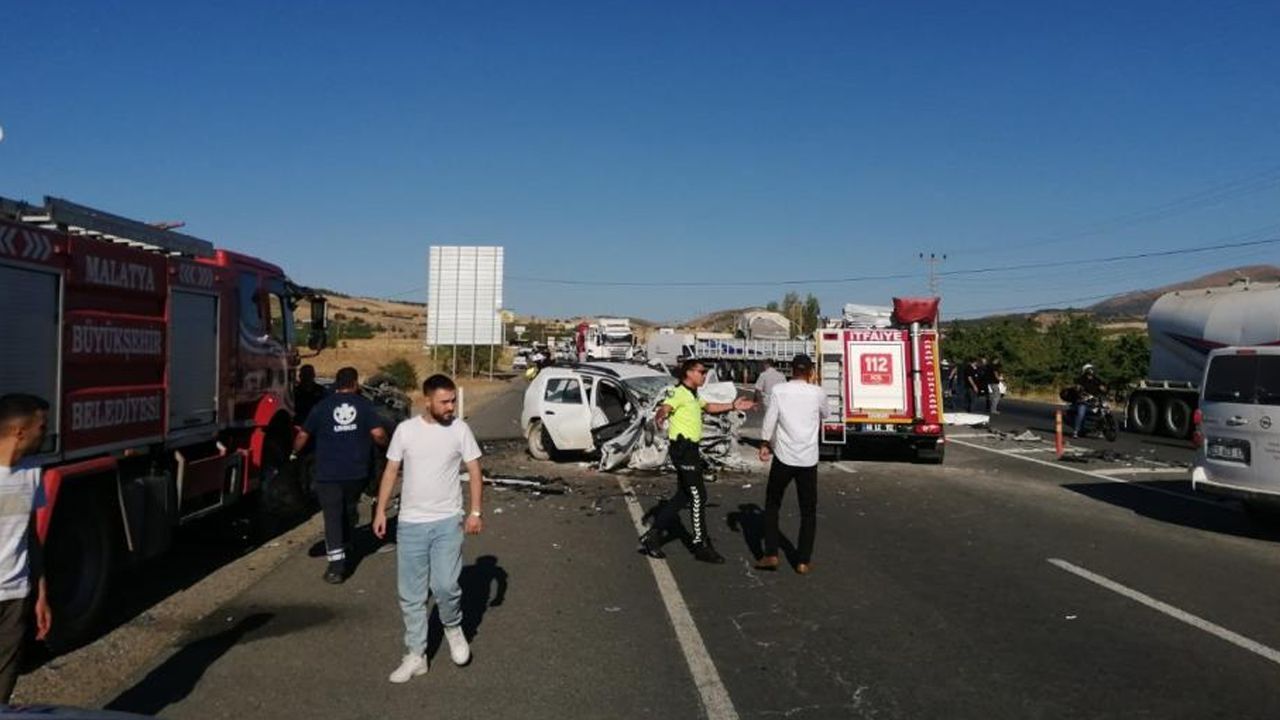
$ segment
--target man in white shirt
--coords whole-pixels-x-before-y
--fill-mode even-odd
[[[399,600],[405,627],[406,654],[388,679],[400,684],[427,672],[428,594],[434,594],[453,662],[460,666],[470,661],[470,650],[462,628],[460,574],[462,562],[463,535],[481,533],[482,475],[479,460],[482,454],[469,426],[456,417],[457,387],[449,377],[437,373],[423,383],[424,413],[401,423],[394,432],[386,455],[388,463],[382,476],[373,525],[375,536],[385,538],[387,527],[386,510],[402,464],[404,471],[397,528],[397,564]],[[464,522],[459,467],[465,463],[469,477],[470,511]]]
[[[763,403],[766,410],[767,410],[773,388],[787,380],[786,376],[777,369],[772,359],[766,359],[764,363],[765,369],[756,380],[754,387],[756,396],[755,398],[758,403]]]
[[[38,543],[33,541],[30,522],[33,511],[43,504],[40,489],[40,467],[22,460],[38,450],[44,436],[49,405],[43,399],[27,394],[8,394],[0,397],[0,705],[8,704],[16,681],[31,607],[28,602],[34,574],[36,594],[34,609],[37,639],[45,639],[52,625],[52,615],[47,600],[46,583],[38,563]]]
[[[772,460],[766,493],[764,556],[755,564],[758,570],[776,570],[779,565],[779,510],[787,487],[794,479],[801,515],[801,525],[795,571],[805,575],[811,570],[811,558],[816,530],[817,474],[819,435],[821,421],[827,414],[825,395],[820,387],[809,382],[814,368],[812,360],[802,353],[792,360],[792,380],[774,387],[765,414],[759,458],[765,462]]]

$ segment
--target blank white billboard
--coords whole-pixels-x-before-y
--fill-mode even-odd
[[[501,345],[505,341],[501,316],[504,248],[491,246],[430,246],[428,269],[428,309],[426,342],[427,346],[478,345]]]

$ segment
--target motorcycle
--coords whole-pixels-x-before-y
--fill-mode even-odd
[[[1085,438],[1090,432],[1099,431],[1108,442],[1114,442],[1118,435],[1118,424],[1109,404],[1103,397],[1090,396],[1081,400],[1086,408],[1084,421],[1081,428],[1080,436]],[[1072,406],[1068,416],[1070,422],[1074,422],[1078,406]]]

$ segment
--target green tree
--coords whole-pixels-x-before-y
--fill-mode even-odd
[[[386,376],[397,387],[404,390],[411,390],[417,387],[418,383],[417,373],[412,363],[405,358],[400,357],[378,367],[378,374]]]

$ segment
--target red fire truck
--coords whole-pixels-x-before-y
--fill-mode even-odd
[[[299,359],[293,312],[301,301],[311,302],[310,347],[320,349],[325,343],[325,299],[290,282],[278,266],[215,247],[207,241],[50,197],[40,206],[0,198],[0,391],[43,396],[51,405],[47,438],[38,455],[47,504],[37,517],[37,532],[44,541],[57,639],[70,643],[92,628],[103,606],[114,568],[156,556],[167,547],[177,526],[256,493],[288,459],[293,422],[292,382]]]
[[[821,441],[825,454],[838,456],[843,448],[875,440],[892,440],[909,446],[920,462],[941,463],[944,457],[943,402],[939,347],[938,298],[894,298],[892,313],[846,311],[841,319],[818,331],[818,368],[831,416],[823,425]]]

